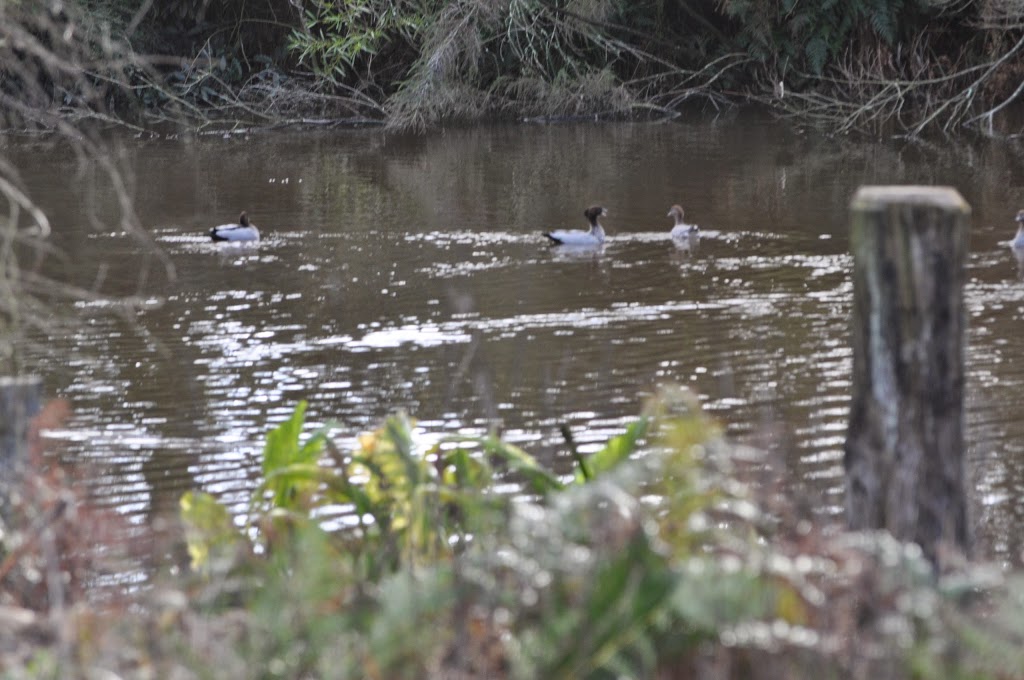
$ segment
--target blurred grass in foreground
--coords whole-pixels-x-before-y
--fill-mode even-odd
[[[0,668],[5,678],[91,676],[103,671],[124,677],[247,678],[692,678],[858,677],[1001,678],[1024,674],[1024,583],[981,565],[961,564],[937,575],[915,546],[898,543],[886,534],[852,534],[803,520],[786,497],[764,481],[771,471],[760,453],[728,443],[686,392],[664,391],[624,432],[590,455],[575,454],[577,472],[559,476],[496,435],[452,438],[423,447],[408,416],[392,415],[379,430],[362,435],[353,451],[340,451],[325,428],[303,437],[304,403],[267,437],[262,478],[240,516],[200,491],[186,494],[180,502],[193,574],[185,579],[168,576],[127,603],[104,607],[83,600],[69,604],[58,619],[39,614],[35,628],[22,627],[11,650],[0,641]]]

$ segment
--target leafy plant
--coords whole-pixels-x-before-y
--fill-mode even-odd
[[[593,455],[577,459],[588,471],[562,482],[523,452],[491,435],[421,446],[413,422],[401,414],[361,437],[351,453],[337,452],[324,430],[303,435],[304,404],[267,437],[267,480],[255,491],[245,531],[195,552],[202,562],[251,544],[239,598],[217,598],[202,618],[184,617],[182,621],[223,621],[242,631],[229,644],[217,644],[217,669],[232,668],[231,677],[419,678],[424,677],[586,677],[697,677],[709,657],[749,677],[804,677],[813,671],[836,677],[1009,677],[1020,673],[1021,587],[985,575],[968,571],[938,584],[917,546],[902,544],[883,533],[822,535],[813,530],[772,534],[776,523],[741,481],[743,460],[686,393],[662,393],[632,426]],[[201,531],[189,540],[227,538],[228,512],[193,496],[184,513]],[[366,518],[339,522],[330,505],[346,499]],[[495,493],[495,481],[519,479],[525,492],[514,497]],[[173,637],[160,630],[149,649],[173,649]],[[224,604],[246,604],[242,618]],[[856,653],[870,644],[870,660]]]
[[[426,21],[425,9],[417,4],[400,0],[352,0],[344,2],[330,2],[323,0],[313,0],[311,9],[305,10],[301,29],[293,30],[288,42],[288,49],[298,55],[299,62],[308,64],[315,73],[342,81],[363,77],[362,69],[366,68],[369,79],[374,79],[370,70],[373,59],[384,47],[397,43],[412,44]]]
[[[190,528],[189,546],[194,565],[205,570],[221,550],[233,547],[240,534],[255,538],[254,551],[274,552],[280,544],[288,542],[296,527],[320,526],[322,518],[340,519],[344,528],[329,532],[339,545],[344,545],[370,575],[407,565],[433,562],[451,556],[453,549],[465,543],[466,535],[500,519],[503,501],[492,492],[495,470],[490,461],[499,461],[537,494],[563,488],[556,476],[540,467],[530,455],[495,436],[448,439],[428,448],[417,445],[412,421],[402,413],[389,418],[379,430],[359,436],[357,450],[345,455],[328,439],[326,427],[302,440],[306,404],[300,401],[291,417],[268,434],[263,457],[263,479],[253,492],[244,533],[233,527],[227,510],[206,494],[194,492],[183,496],[182,513]]]
[[[182,504],[193,562],[208,576],[244,555],[252,573],[265,573],[252,605],[267,623],[254,633],[253,646],[296,675],[321,666],[324,649],[336,646],[349,650],[342,663],[348,676],[421,677],[442,649],[449,667],[544,677],[598,677],[609,671],[649,675],[665,653],[663,635],[679,626],[694,627],[692,640],[704,639],[707,611],[769,612],[771,597],[750,598],[751,575],[716,580],[726,589],[713,590],[715,599],[737,594],[735,606],[698,605],[689,579],[679,579],[684,553],[667,554],[636,497],[652,486],[661,457],[634,457],[663,419],[681,424],[668,430],[677,445],[691,448],[714,432],[687,402],[688,418],[669,412],[678,399],[657,399],[626,431],[589,456],[578,456],[579,470],[565,483],[525,452],[495,436],[449,438],[428,447],[419,446],[413,421],[401,414],[388,418],[379,430],[362,435],[350,455],[337,450],[324,429],[303,437],[305,403],[266,437],[262,482],[254,491],[244,532],[234,528],[227,511],[206,495],[188,494]],[[721,496],[693,484],[668,491],[662,515],[679,518],[678,506],[691,513],[709,509]],[[516,498],[494,492],[498,477],[517,479],[530,494]],[[684,466],[696,475],[697,459],[689,455],[670,464]],[[311,646],[287,651],[298,629]],[[250,563],[261,553],[268,557],[269,572]],[[664,469],[666,478],[678,480],[684,471]],[[424,625],[428,621],[449,621],[449,628]],[[458,618],[459,611],[474,612],[468,619]]]
[[[736,40],[763,61],[772,60],[797,72],[803,70],[819,76],[859,39],[866,48],[878,44],[893,46],[899,40],[923,29],[925,21],[937,14],[936,3],[925,0],[854,0],[843,2],[836,0],[808,3],[795,0],[783,0],[781,6],[773,0],[725,0],[722,4],[723,13],[735,20],[738,30]],[[875,41],[867,40],[872,33]]]

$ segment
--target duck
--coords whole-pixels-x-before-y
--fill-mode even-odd
[[[596,205],[587,208],[583,214],[587,219],[590,226],[588,231],[577,230],[542,232],[542,235],[548,238],[553,244],[576,246],[598,246],[603,245],[605,238],[605,231],[599,222],[599,218],[607,215],[607,209]]]
[[[259,232],[256,226],[250,222],[246,211],[241,211],[238,222],[239,223],[219,225],[210,229],[209,234],[213,241],[250,242],[259,240]]]
[[[679,205],[675,203],[670,209],[666,216],[674,218],[674,225],[670,233],[671,238],[676,245],[683,248],[691,249],[696,247],[699,243],[699,226],[692,224],[686,224],[684,221],[684,209]]]
[[[1024,251],[1024,210],[1019,210],[1014,220],[1018,223],[1018,230],[1015,237],[1009,242],[1011,248],[1016,251]]]

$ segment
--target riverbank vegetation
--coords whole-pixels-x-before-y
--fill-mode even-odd
[[[98,231],[121,230],[145,247],[138,269],[139,293],[155,281],[174,279],[174,265],[139,222],[133,202],[133,176],[116,149],[102,134],[109,125],[143,132],[146,89],[133,86],[135,80],[155,68],[114,35],[111,24],[87,12],[85,7],[70,3],[0,2],[0,126],[10,134],[30,136],[41,131],[51,133],[64,144],[81,171],[77,180],[92,188],[94,197],[104,193],[112,197],[112,205],[102,205],[99,197],[81,204],[77,217]],[[116,300],[104,295],[101,289],[107,272],[105,263],[97,263],[91,280],[73,281],[66,276],[68,256],[55,246],[50,221],[20,176],[19,168],[0,152],[0,375],[24,372],[23,349],[31,339],[81,328],[84,318],[96,313],[85,303],[99,303],[104,310],[130,320],[143,300],[142,295]],[[80,314],[54,314],[52,305],[57,300],[83,303],[75,308]]]
[[[213,120],[252,125],[376,122],[403,128],[499,117],[554,119],[580,117],[675,116],[692,104],[715,109],[739,102],[755,102],[836,130],[918,134],[928,130],[993,129],[1024,90],[1024,4],[1018,0],[870,0],[807,3],[794,0],[728,0],[700,2],[677,0],[389,0],[270,2],[183,0],[137,3],[120,0],[75,0],[52,6],[44,24],[31,3],[6,3],[4,12],[24,34],[1,47],[8,71],[39,60],[35,43],[73,51],[73,66],[56,71],[84,75],[68,85],[65,78],[46,78],[41,87],[29,75],[6,81],[4,92],[21,122],[45,123],[39,111],[115,116],[140,125],[167,120],[201,126]],[[102,114],[87,88],[106,89]]]
[[[0,545],[0,673],[10,678],[111,677],[567,678],[1018,677],[1023,673],[1024,589],[1019,577],[943,554],[939,568],[885,534],[852,534],[815,523],[779,489],[762,454],[730,444],[687,396],[665,395],[605,447],[584,455],[566,438],[571,471],[549,469],[496,435],[422,443],[410,418],[398,414],[348,449],[328,430],[305,434],[302,405],[266,438],[261,475],[249,499],[226,501],[196,490],[182,498],[181,526],[143,544],[115,513],[97,513],[35,440],[36,463],[5,501]],[[21,131],[57,130],[78,154],[96,160],[122,211],[122,228],[145,240],[132,211],[130,178],[97,132],[110,123],[145,133],[153,124],[206,128],[370,122],[405,128],[492,117],[673,116],[692,103],[714,108],[750,100],[842,130],[892,127],[909,133],[987,123],[1019,96],[1021,34],[1009,1],[815,3],[724,0],[718,3],[508,0],[315,2],[83,1],[63,3],[3,3],[0,30],[4,126]],[[55,297],[98,299],[96,288],[71,286],[38,263],[61,257],[48,242],[49,226],[10,164],[0,164],[0,188],[9,209],[0,224],[0,331],[5,367],[19,372],[16,347],[28,327],[54,331],[47,305]],[[155,248],[153,266],[140,266],[140,289],[150,269],[174,272]],[[53,404],[37,426],[58,427],[64,406]],[[134,535],[133,555],[114,554],[126,535]]]
[[[44,507],[3,533],[0,614],[9,633],[0,642],[0,665],[5,677],[57,677],[610,678],[759,678],[825,676],[888,678],[1016,678],[1023,668],[1024,589],[995,571],[948,558],[938,574],[917,549],[880,534],[852,534],[812,524],[776,490],[759,453],[730,445],[688,396],[667,391],[619,436],[588,456],[575,451],[575,472],[557,474],[493,434],[424,445],[409,417],[397,414],[346,451],[324,430],[303,436],[303,406],[267,436],[261,480],[246,503],[229,507],[201,491],[187,494],[181,502],[192,576],[186,579],[163,570],[150,587],[101,600],[98,580],[90,597],[82,588],[104,555],[89,546],[99,527],[116,526],[117,519],[77,515],[85,506],[52,475],[26,486],[25,505]],[[95,529],[81,535],[83,520]]]

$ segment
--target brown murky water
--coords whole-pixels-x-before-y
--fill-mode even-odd
[[[99,502],[118,508],[143,532],[163,513],[175,512],[180,492],[200,487],[241,503],[251,486],[266,430],[306,398],[312,423],[337,422],[341,439],[373,427],[398,408],[416,415],[423,439],[501,424],[508,438],[549,461],[564,455],[558,424],[569,422],[586,449],[621,431],[660,382],[688,385],[735,438],[774,449],[768,464],[784,467],[791,489],[823,516],[842,513],[841,456],[850,379],[847,201],[865,183],[952,184],[975,208],[970,266],[969,441],[979,507],[975,518],[984,551],[1014,562],[1024,546],[1024,427],[1014,404],[1024,388],[1024,284],[1003,240],[1013,233],[1012,215],[1024,204],[1024,158],[1017,140],[919,144],[831,139],[748,114],[725,119],[657,124],[483,127],[400,137],[375,130],[287,133],[190,142],[116,139],[130,170],[139,213],[177,269],[175,281],[153,274],[143,292],[149,303],[132,323],[80,302],[90,321],[70,337],[50,337],[32,352],[51,393],[72,398],[76,413],[65,429],[52,433],[66,462],[78,463]],[[136,293],[146,250],[121,232],[97,231],[85,215],[114,216],[112,194],[60,144],[4,141],[35,198],[53,215],[57,241],[72,257],[61,271],[80,283],[102,278],[101,290],[118,295]],[[595,202],[608,207],[604,252],[562,252],[544,245],[540,230],[583,226],[582,209]],[[212,225],[232,221],[244,207],[265,235],[257,246],[213,245],[203,234]],[[703,231],[698,252],[680,253],[668,240],[667,208],[678,201]]]

